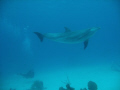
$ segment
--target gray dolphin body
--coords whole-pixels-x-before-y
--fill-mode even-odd
[[[85,50],[88,44],[88,39],[99,29],[101,28],[95,28],[95,27],[83,30],[72,31],[66,27],[65,28],[65,32],[63,33],[50,33],[42,34],[38,32],[34,32],[39,38],[42,43],[44,37],[45,37],[54,41],[62,43],[74,44],[77,43],[84,42],[84,48]]]

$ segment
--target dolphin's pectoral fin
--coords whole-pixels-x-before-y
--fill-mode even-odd
[[[88,38],[85,42],[84,40],[84,48],[85,50],[88,45],[88,40],[89,42]]]
[[[38,32],[34,32],[38,37],[42,43],[44,36],[44,35]]]
[[[65,27],[63,28],[65,28],[65,32],[71,32],[71,30],[69,28]]]

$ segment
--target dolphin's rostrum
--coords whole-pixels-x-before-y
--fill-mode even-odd
[[[34,32],[39,38],[41,42],[43,41],[44,37],[52,40],[57,42],[64,43],[74,44],[77,43],[84,42],[84,48],[85,50],[88,45],[88,41],[91,36],[99,29],[101,29],[99,27],[95,28],[97,27],[90,28],[83,30],[71,31],[69,28],[65,27],[63,28],[65,28],[65,32],[61,33],[50,33],[42,34],[38,32]]]

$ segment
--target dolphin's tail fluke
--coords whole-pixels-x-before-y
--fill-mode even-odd
[[[44,35],[38,32],[34,32],[38,37],[42,43],[44,36]]]

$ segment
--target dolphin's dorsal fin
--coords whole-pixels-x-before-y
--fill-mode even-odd
[[[84,40],[84,48],[85,50],[88,45],[88,38],[85,42]]]
[[[71,30],[69,28],[65,27],[63,28],[65,28],[65,32],[71,32]]]

